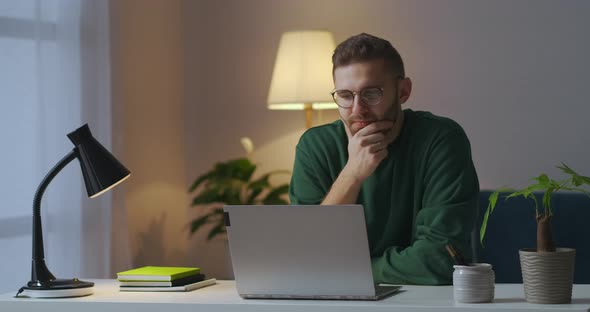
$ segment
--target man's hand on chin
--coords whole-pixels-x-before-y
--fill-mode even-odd
[[[353,136],[347,126],[345,126],[349,139],[348,148],[348,161],[342,172],[348,177],[354,178],[363,181],[372,174],[382,160],[386,158],[388,153],[387,146],[397,137],[393,122],[386,120],[373,122],[358,130]]]

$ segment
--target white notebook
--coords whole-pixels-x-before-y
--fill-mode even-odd
[[[141,292],[183,292],[190,291],[212,285],[216,284],[216,279],[214,278],[209,279],[194,283],[181,286],[165,287],[149,287],[127,286],[120,286],[120,291]]]

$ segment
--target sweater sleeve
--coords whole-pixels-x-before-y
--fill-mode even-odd
[[[303,136],[296,148],[296,152],[293,170],[290,184],[289,193],[291,204],[309,205],[314,204],[320,204],[328,192],[331,184],[329,180],[329,174],[322,169],[318,161],[317,157],[313,157],[306,143],[306,136]]]
[[[446,244],[451,243],[464,254],[468,261],[471,260],[470,235],[473,228],[476,214],[476,202],[479,189],[479,184],[471,156],[470,144],[463,130],[459,127],[438,136],[433,140],[427,153],[421,191],[421,206],[416,215],[411,245],[407,247],[393,246],[386,249],[382,255],[372,258],[372,268],[375,281],[384,283],[439,285],[452,283],[453,263],[445,248]]]

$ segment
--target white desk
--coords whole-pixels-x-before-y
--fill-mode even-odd
[[[456,304],[453,300],[452,286],[403,286],[404,291],[380,301],[373,302],[365,301],[323,301],[301,300],[265,300],[243,299],[238,296],[233,281],[218,281],[219,284],[190,292],[169,293],[163,292],[136,293],[132,292],[119,292],[117,280],[95,280],[95,294],[86,297],[62,299],[42,299],[12,298],[17,291],[0,295],[0,312],[43,311],[63,311],[106,312],[131,311],[153,312],[242,311],[248,312],[283,311],[289,312],[304,311],[388,311],[451,311],[460,310],[464,311],[475,310],[480,311],[590,311],[590,285],[574,285],[572,304],[556,305],[538,305],[525,303],[522,284],[497,284],[494,303],[482,304]]]

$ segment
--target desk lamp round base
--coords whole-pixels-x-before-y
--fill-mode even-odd
[[[57,279],[43,283],[32,281],[22,288],[23,292],[23,296],[34,298],[53,298],[76,297],[86,296],[94,293],[94,282],[89,282],[81,281],[76,278],[74,279]]]

